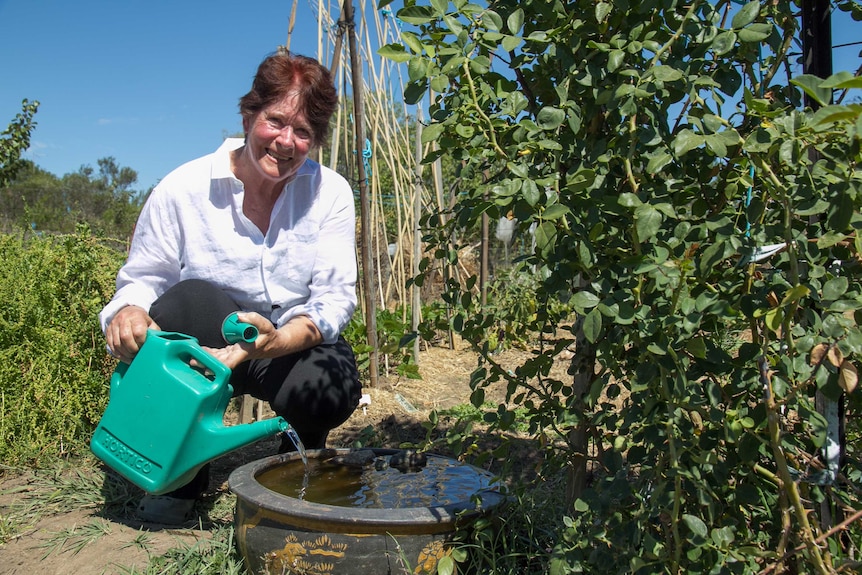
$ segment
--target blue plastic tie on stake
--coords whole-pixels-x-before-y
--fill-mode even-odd
[[[390,17],[394,22],[400,31],[402,28],[402,24],[401,20],[397,18],[389,7],[386,7],[381,10],[381,12],[384,17]]]
[[[371,175],[370,159],[373,153],[370,140],[366,138],[365,142],[365,146],[362,153],[364,166],[365,167],[366,179]]]

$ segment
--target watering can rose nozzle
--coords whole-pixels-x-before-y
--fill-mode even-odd
[[[223,322],[222,327],[222,335],[225,341],[229,344],[239,343],[240,342],[251,343],[255,341],[259,333],[257,328],[253,325],[249,323],[239,321],[236,312],[227,316]]]

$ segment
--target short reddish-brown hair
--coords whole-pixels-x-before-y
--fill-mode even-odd
[[[281,47],[278,51],[266,57],[258,67],[251,90],[239,100],[240,113],[245,118],[250,118],[265,108],[283,99],[287,94],[294,92],[298,94],[301,110],[312,127],[313,133],[313,145],[317,147],[325,143],[329,133],[329,122],[337,107],[338,97],[330,72],[315,59],[305,56],[291,53]]]

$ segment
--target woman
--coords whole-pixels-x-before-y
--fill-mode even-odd
[[[124,362],[131,362],[151,329],[180,332],[195,336],[207,350],[233,370],[230,382],[237,394],[248,393],[265,400],[294,427],[306,448],[324,448],[328,431],[344,422],[357,406],[362,392],[352,350],[340,335],[356,307],[355,217],[352,188],[342,177],[308,158],[309,151],[324,143],[338,98],[329,72],[315,60],[282,50],[266,58],[259,67],[250,92],[239,100],[245,140],[228,140],[214,153],[185,164],[166,176],[151,193],[138,220],[128,259],[117,276],[117,293],[99,315],[110,353]],[[189,484],[165,496],[145,496],[138,511],[141,519],[165,523],[182,523],[209,482],[207,467]],[[220,331],[225,316],[239,310],[239,319],[257,326],[260,336],[252,343],[225,344]]]

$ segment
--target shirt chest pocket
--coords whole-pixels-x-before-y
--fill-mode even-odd
[[[303,288],[307,288],[310,283],[318,248],[319,234],[314,232],[296,231],[288,231],[286,235],[287,241],[287,247],[285,257],[279,264],[286,273],[287,278],[293,283]]]

